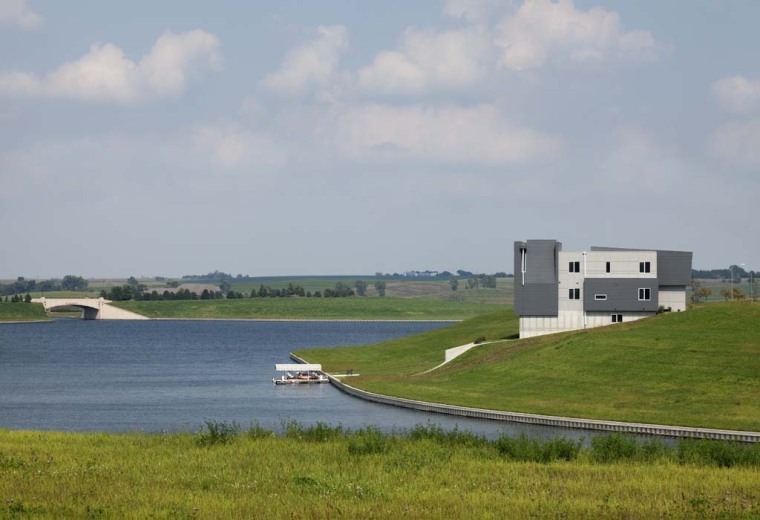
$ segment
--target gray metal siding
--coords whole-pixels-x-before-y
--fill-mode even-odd
[[[591,312],[618,312],[631,311],[656,312],[658,308],[658,283],[656,279],[619,278],[613,279],[589,278],[584,281],[584,310]],[[650,301],[638,301],[638,288],[650,288],[651,296]],[[607,294],[607,300],[595,300],[595,294]]]
[[[527,245],[528,249],[526,275],[525,284],[536,284],[557,283],[558,242],[554,240],[528,240]]]
[[[679,251],[663,251],[657,250],[657,273],[660,286],[685,286],[690,285],[692,264],[692,253]]]
[[[558,253],[561,248],[561,244],[554,240],[529,240],[525,242],[514,242],[515,303],[514,312],[520,316],[558,316],[558,300],[557,296],[558,284],[558,276],[557,269]],[[527,251],[525,281],[524,286],[521,273],[522,263],[520,250],[524,247]]]
[[[518,315],[525,316],[558,316],[558,289],[557,284],[526,284],[526,290],[523,296],[523,303],[521,311]]]

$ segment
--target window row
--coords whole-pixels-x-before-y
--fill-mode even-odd
[[[638,301],[651,301],[651,288],[638,288]],[[570,288],[569,291],[568,298],[571,300],[580,300],[580,288]],[[607,294],[594,294],[594,301],[606,301],[608,298]]]
[[[650,260],[645,262],[639,262],[639,273],[651,273],[651,264]],[[569,273],[580,273],[580,261],[569,261]],[[611,262],[607,261],[605,267],[606,273],[611,273]]]

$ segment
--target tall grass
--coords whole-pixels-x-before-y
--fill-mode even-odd
[[[660,445],[655,454],[643,458],[635,454],[652,453],[647,444],[617,437],[585,445],[559,438],[535,440],[524,437],[486,439],[463,432],[445,432],[433,424],[384,434],[372,426],[353,431],[326,425],[304,426],[286,422],[281,432],[272,432],[253,425],[247,432],[230,424],[209,422],[195,434],[156,435],[79,434],[0,431],[0,518],[399,518],[479,518],[568,517],[692,518],[697,517],[756,518],[760,504],[760,473],[755,446],[685,441],[674,446]]]

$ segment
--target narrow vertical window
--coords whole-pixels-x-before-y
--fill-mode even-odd
[[[611,271],[611,262],[607,261],[609,262],[606,262],[606,273],[610,273]]]

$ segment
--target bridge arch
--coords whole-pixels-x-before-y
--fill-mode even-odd
[[[88,298],[48,298],[42,297],[33,299],[32,302],[42,304],[46,311],[62,307],[76,307],[82,309],[82,319],[89,320],[117,319],[121,320],[126,319],[149,319],[139,314],[128,311],[111,306],[111,300],[107,300],[101,297],[96,299]]]

